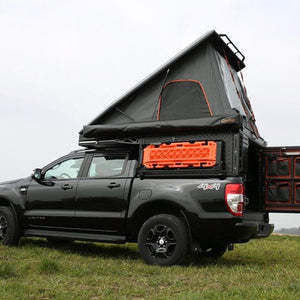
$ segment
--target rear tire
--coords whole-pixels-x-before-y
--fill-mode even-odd
[[[172,215],[162,214],[151,217],[145,222],[141,228],[138,237],[138,241],[140,254],[147,264],[151,264],[164,266],[168,266],[176,264],[183,264],[187,258],[189,242],[187,228],[183,221],[179,218]]]
[[[18,225],[13,211],[11,207],[6,207],[2,206],[1,208],[0,206],[0,244],[10,246],[18,245],[19,243],[20,238]]]

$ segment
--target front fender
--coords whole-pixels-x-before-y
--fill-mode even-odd
[[[14,209],[18,222],[22,227],[23,223],[23,217],[25,210],[26,196],[27,198],[26,191],[27,189],[32,180],[31,178],[26,178],[10,183],[5,183],[0,185],[0,206],[2,200],[4,204],[5,204],[9,203],[12,208]],[[20,189],[23,188],[22,190]]]

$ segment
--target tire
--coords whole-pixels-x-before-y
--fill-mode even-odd
[[[10,246],[18,245],[19,243],[20,238],[18,226],[15,216],[12,209],[13,208],[1,206],[0,209],[0,244]]]
[[[147,264],[164,266],[168,266],[176,264],[180,265],[184,263],[188,255],[189,243],[187,227],[186,226],[181,219],[172,215],[160,214],[150,218],[144,223],[139,232],[138,239],[139,249],[141,257],[145,260]]]
[[[227,249],[227,244],[218,244],[220,245],[215,245],[209,248],[205,249],[205,251],[201,253],[202,255],[203,256],[217,259],[218,258],[222,257],[225,253]]]

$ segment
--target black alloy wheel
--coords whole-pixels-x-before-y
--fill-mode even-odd
[[[150,254],[151,255],[155,258],[168,258],[172,256],[176,248],[176,241],[175,236],[173,231],[169,226],[162,224],[158,224],[151,228],[148,233],[146,237],[146,245]]]
[[[188,235],[186,226],[181,219],[173,215],[161,214],[152,217],[145,222],[140,230],[138,238],[139,248],[141,256],[149,264],[153,264],[165,266],[184,263],[188,253]]]
[[[0,244],[9,246],[18,245],[20,237],[19,232],[19,230],[15,216],[11,207],[1,206],[0,207]]]
[[[7,221],[6,217],[2,214],[0,212],[0,241],[3,241],[5,238],[7,234]]]

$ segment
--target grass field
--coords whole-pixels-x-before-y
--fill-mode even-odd
[[[272,235],[269,239],[254,240],[246,244],[236,245],[235,250],[227,253],[219,260],[194,258],[184,267],[179,266],[169,267],[148,266],[141,260],[136,245],[131,244],[120,246],[78,242],[57,246],[53,246],[43,239],[21,239],[21,247],[15,248],[0,246],[0,299],[285,299],[300,299],[300,237]]]

